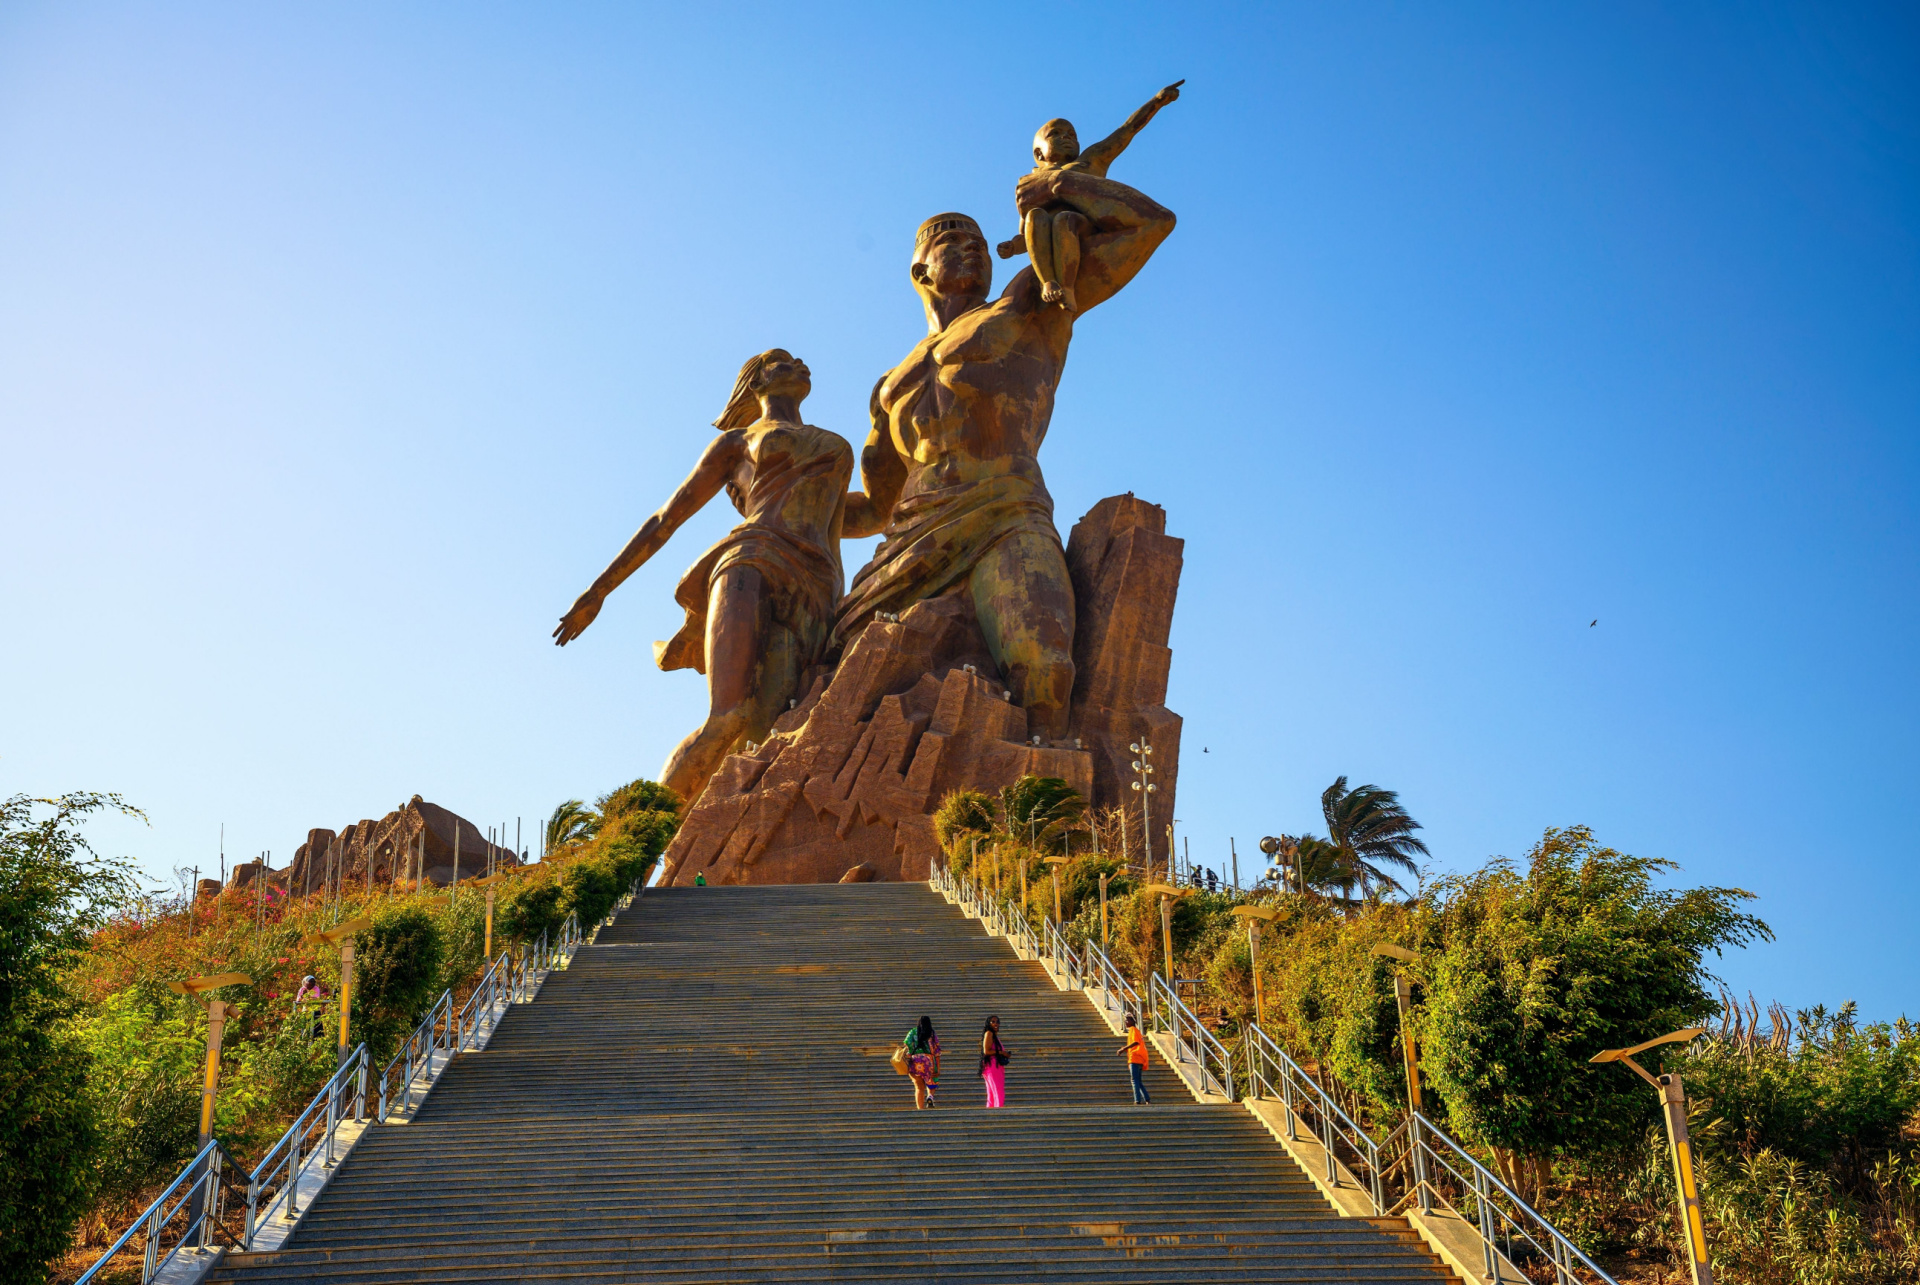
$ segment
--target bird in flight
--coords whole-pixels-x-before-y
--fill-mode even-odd
[[[1597,619],[1590,622],[1590,628],[1597,626]]]

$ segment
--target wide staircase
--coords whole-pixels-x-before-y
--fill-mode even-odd
[[[278,1253],[235,1256],[215,1272],[216,1281],[503,1281],[710,1282],[958,1280],[978,1282],[1440,1282],[1453,1279],[1404,1222],[1340,1217],[1254,1117],[1238,1105],[1202,1105],[1162,1066],[1148,1070],[1153,1106],[1133,1106],[1119,1042],[1093,1009],[920,883],[650,890],[506,1019],[485,1050],[457,1058],[411,1123],[369,1130]],[[933,1018],[946,1050],[936,1110],[914,1112],[911,1086],[887,1058],[922,1013]],[[997,1013],[1010,1049],[1006,1109],[987,1112],[976,1068],[981,1023]]]

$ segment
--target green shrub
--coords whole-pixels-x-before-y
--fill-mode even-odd
[[[353,1032],[367,1043],[374,1066],[384,1066],[436,996],[446,948],[440,927],[421,905],[403,902],[376,910],[373,925],[355,936],[356,955],[351,1020]]]
[[[64,976],[128,886],[125,865],[96,859],[77,826],[81,817],[104,808],[139,814],[112,795],[70,794],[54,801],[15,796],[0,803],[0,1280],[30,1282],[44,1279],[48,1265],[64,1252],[91,1198],[102,1132],[86,1082],[93,1062],[82,1039],[68,1025],[79,1004],[63,984]],[[51,815],[35,820],[35,804],[51,807]]]

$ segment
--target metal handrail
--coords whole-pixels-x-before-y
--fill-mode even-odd
[[[503,950],[498,957],[491,961],[486,971],[471,991],[456,1020],[455,1052],[466,1050],[477,1036],[480,1022],[483,1017],[490,1018],[489,1031],[498,1025],[499,995],[511,965],[508,953]]]
[[[1288,1140],[1297,1140],[1302,1117],[1324,1150],[1325,1180],[1331,1188],[1342,1185],[1338,1167],[1342,1161],[1367,1185],[1375,1216],[1386,1212],[1380,1146],[1265,1030],[1249,1025],[1242,1034],[1246,1065],[1247,1098],[1280,1098],[1285,1111],[1285,1129]]]
[[[1172,1036],[1176,1052],[1181,1061],[1191,1060],[1203,1081],[1203,1087],[1231,1101],[1236,1097],[1232,1056],[1191,1010],[1172,990],[1158,973],[1152,975],[1149,988],[1154,1031],[1162,1030],[1163,1010],[1167,1027]]]
[[[283,1220],[291,1223],[298,1217],[298,1187],[302,1150],[317,1123],[322,1130],[325,1157],[322,1167],[331,1168],[339,1161],[334,1152],[337,1130],[343,1119],[342,1098],[349,1084],[353,1084],[353,1120],[363,1121],[367,1083],[368,1051],[364,1041],[343,1058],[340,1066],[255,1167],[247,1188],[247,1212],[244,1242],[249,1247],[254,1239],[262,1195],[270,1186],[286,1192]],[[283,1169],[288,1177],[276,1183],[275,1175]]]
[[[1391,1150],[1407,1149],[1388,1166],[1397,1170],[1404,1161],[1411,1161],[1412,1180],[1399,1206],[1413,1200],[1425,1214],[1436,1200],[1462,1218],[1476,1222],[1482,1242],[1485,1279],[1497,1285],[1504,1279],[1497,1239],[1505,1241],[1505,1258],[1513,1260],[1516,1237],[1554,1268],[1556,1285],[1589,1285],[1576,1271],[1576,1261],[1604,1285],[1617,1285],[1613,1278],[1467,1150],[1420,1112],[1410,1112],[1404,1123],[1391,1134],[1386,1145]],[[1470,1212],[1448,1196],[1445,1181],[1435,1174],[1434,1165],[1452,1179],[1461,1197],[1471,1205]]]
[[[337,1130],[345,1120],[349,1090],[353,1121],[365,1122],[369,1055],[364,1041],[350,1053],[250,1173],[215,1138],[203,1147],[161,1194],[75,1283],[90,1283],[144,1229],[147,1235],[141,1282],[145,1285],[196,1237],[204,1249],[217,1231],[238,1248],[250,1248],[257,1234],[262,1196],[271,1191],[286,1193],[284,1220],[298,1219],[298,1178],[311,1136],[319,1128],[327,1169],[338,1163],[335,1148]],[[567,966],[584,942],[576,912],[569,912],[555,943],[547,932],[516,962],[505,949],[490,964],[464,1006],[455,1013],[451,988],[443,991],[379,1077],[376,1122],[385,1122],[396,1068],[402,1070],[403,1112],[412,1109],[415,1082],[422,1066],[431,1071],[435,1054],[452,1054],[470,1045],[485,1017],[497,1026],[503,994],[508,1004],[530,1000],[530,981],[542,973]],[[227,1187],[239,1191],[238,1183],[226,1173],[229,1165],[244,1180],[247,1209],[244,1233],[237,1239],[221,1225]],[[161,1257],[159,1238],[185,1208],[190,1220],[179,1241]],[[595,929],[596,933],[643,891],[637,880]]]
[[[451,1034],[453,1026],[452,991],[447,988],[437,999],[394,1057],[381,1072],[378,1082],[376,1118],[385,1122],[389,1114],[388,1101],[395,1068],[404,1066],[400,1082],[402,1097],[401,1110],[404,1115],[412,1112],[414,1083],[422,1066],[431,1071],[433,1057],[443,1050],[442,1034]]]
[[[217,1138],[207,1142],[170,1184],[77,1281],[75,1285],[89,1285],[140,1232],[146,1232],[140,1282],[146,1285],[183,1249],[193,1244],[205,1250],[217,1232],[235,1246],[243,1243],[223,1226],[226,1188],[238,1185],[224,1174],[228,1164],[242,1177],[251,1180],[245,1167],[232,1158]],[[179,1240],[162,1257],[159,1243],[167,1227],[184,1209],[188,1220]],[[177,1195],[171,1209],[167,1203]]]
[[[1058,927],[1050,919],[1045,924],[1046,944],[1054,962],[1052,970],[1056,976],[1063,976],[1069,981],[1072,988],[1084,988],[1084,970],[1081,959],[1073,950]]]
[[[1143,1010],[1137,991],[1114,964],[1103,950],[1089,940],[1084,948],[1088,981],[1083,982],[1083,990],[1094,984],[1099,986],[1102,994],[1101,1007],[1110,1014],[1117,1024],[1128,1012],[1139,1016]]]

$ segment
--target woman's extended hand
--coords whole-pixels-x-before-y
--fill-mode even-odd
[[[562,618],[553,635],[557,645],[563,646],[581,634],[595,619],[604,602],[604,596],[595,589],[590,589],[578,598],[573,606]]]

